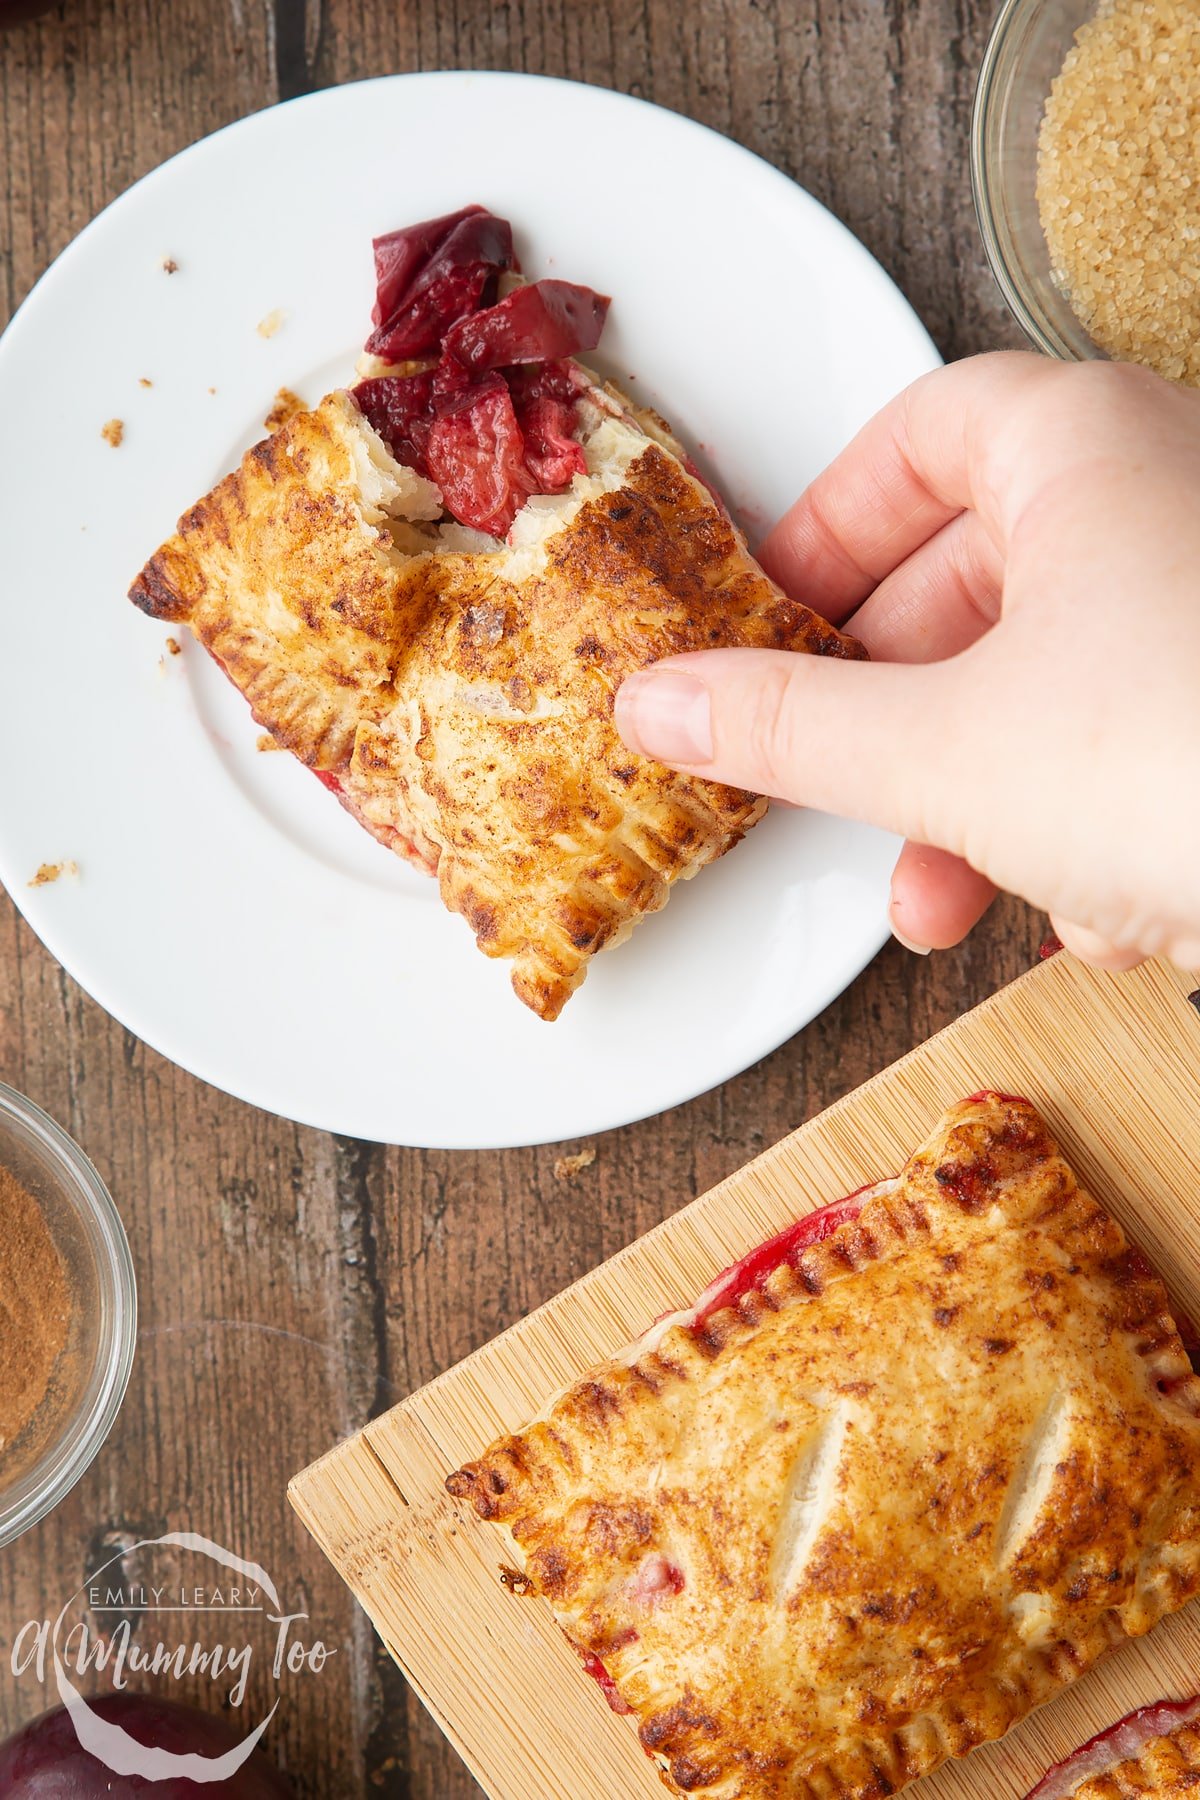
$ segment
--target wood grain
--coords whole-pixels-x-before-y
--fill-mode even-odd
[[[628,1343],[651,1320],[687,1304],[723,1268],[803,1213],[900,1168],[949,1103],[984,1085],[1025,1094],[1043,1111],[1076,1169],[1154,1260],[1186,1316],[1200,1312],[1200,1117],[1195,1106],[1200,1034],[1185,1000],[1190,983],[1176,970],[1152,965],[1118,982],[1061,958],[1031,972],[801,1129],[300,1475],[291,1490],[295,1507],[368,1609],[390,1650],[495,1800],[634,1800],[662,1794],[657,1773],[640,1752],[631,1722],[615,1720],[540,1600],[517,1599],[498,1579],[508,1540],[445,1495],[445,1475],[539,1414],[555,1394]],[[1020,1800],[1051,1763],[1133,1709],[1166,1696],[1190,1698],[1200,1660],[1200,1612],[1191,1606],[1112,1658],[1002,1740],[919,1784],[930,1800]]]
[[[6,1675],[10,1634],[77,1581],[96,1544],[122,1541],[164,1518],[222,1535],[307,1595],[315,1621],[343,1648],[319,1680],[288,1695],[267,1740],[306,1796],[386,1794],[409,1800],[465,1800],[479,1789],[402,1683],[282,1502],[283,1475],[402,1393],[421,1385],[1031,963],[1044,926],[1016,902],[1003,902],[963,949],[921,961],[892,946],[818,1023],[756,1068],[682,1109],[597,1140],[597,1162],[568,1184],[552,1173],[561,1147],[479,1156],[366,1147],[263,1116],[178,1072],[115,1025],[60,972],[5,900],[0,902],[0,1076],[41,1102],[83,1142],[111,1184],[134,1241],[146,1331],[119,1437],[75,1497],[17,1547],[0,1552],[0,1732],[49,1703],[35,1683]],[[13,310],[51,259],[97,211],[147,169],[228,120],[316,86],[416,67],[515,67],[598,82],[657,100],[727,132],[798,178],[845,219],[902,283],[948,356],[1017,340],[984,264],[970,206],[966,151],[970,88],[992,7],[983,0],[600,0],[307,0],[67,0],[46,19],[0,33],[0,319]],[[271,1329],[188,1340],[172,1332],[181,1320],[244,1319]],[[268,1350],[278,1329],[316,1339],[293,1363]],[[210,1349],[220,1381],[203,1383],[196,1372]]]

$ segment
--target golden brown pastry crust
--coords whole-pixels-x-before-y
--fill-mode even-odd
[[[1127,1635],[1140,1635],[1200,1588],[1200,1394],[1158,1281],[1073,1175],[1032,1106],[991,1096],[953,1107],[892,1188],[868,1199],[861,1214],[696,1329],[677,1317],[571,1388],[543,1417],[449,1479],[448,1488],[505,1530],[506,1542],[575,1644],[601,1659],[674,1790],[709,1800],[875,1800],[1004,1730]]]
[[[433,527],[388,527],[405,510],[402,496],[364,497],[363,472],[417,480],[394,464],[346,394],[293,419],[193,509],[135,582],[130,597],[157,618],[187,622],[250,701],[258,722],[310,766],[336,779],[343,802],[379,838],[437,873],[445,904],[468,919],[484,952],[512,959],[515,991],[542,1018],[555,1018],[594,955],[664,903],[670,887],[725,852],[766,809],[760,797],[673,773],[626,750],[612,724],[613,697],[623,676],[668,653],[711,646],[757,646],[859,657],[862,648],[777,589],[752,560],[741,536],[701,483],[611,399],[594,393],[595,419],[609,462],[579,495],[551,503],[544,532],[511,549],[434,552]]]
[[[1193,1723],[1149,1742],[1140,1754],[1124,1761],[1103,1774],[1089,1778],[1071,1792],[1070,1800],[1196,1800],[1200,1793],[1200,1729]]]
[[[187,623],[249,701],[257,721],[311,767],[332,771],[349,761],[358,722],[390,678],[397,641],[407,622],[380,516],[361,496],[361,420],[346,395],[333,395],[248,451],[240,467],[182,516],[177,533],[154,554],[129,591],[134,602],[156,619]]]

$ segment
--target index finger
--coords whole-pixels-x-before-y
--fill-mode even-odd
[[[775,526],[758,553],[764,568],[785,590],[839,624],[896,568],[966,507],[976,507],[994,536],[1000,528],[991,475],[991,447],[1000,413],[1055,376],[1057,366],[1031,353],[1003,352],[968,359],[932,372],[906,389],[868,423]]]

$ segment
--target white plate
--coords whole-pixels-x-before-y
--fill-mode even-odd
[[[206,1080],[269,1110],[340,1133],[413,1145],[494,1147],[590,1134],[682,1102],[748,1066],[822,1011],[881,946],[891,840],[835,819],[779,811],[594,969],[558,1024],[543,1025],[512,996],[504,963],[486,961],[428,883],[370,840],[290,757],[259,754],[249,710],[192,643],[167,656],[164,631],[125,602],[127,583],[177,518],[254,439],[281,384],[311,400],[349,377],[370,316],[372,234],[477,200],[513,220],[524,267],[589,283],[615,296],[601,362],[669,416],[710,466],[750,526],[776,515],[875,409],[938,358],[910,307],[865,250],[805,192],[741,148],[679,116],[604,90],[519,75],[443,73],[393,77],[318,93],[249,118],[199,143],[144,179],[91,224],[47,273],[0,342],[0,876],[44,944],[101,1004],[150,1044]],[[39,863],[74,859],[80,876],[28,888]],[[114,416],[126,423],[119,450],[99,435]],[[280,309],[284,320],[272,337],[255,327]]]

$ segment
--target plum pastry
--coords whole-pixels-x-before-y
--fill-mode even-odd
[[[369,833],[438,879],[445,906],[465,917],[486,954],[510,959],[516,994],[543,1019],[555,1019],[597,950],[620,941],[683,880],[726,852],[766,810],[763,798],[669,771],[626,750],[612,725],[613,695],[625,675],[667,654],[713,646],[754,646],[859,658],[862,648],[772,584],[664,421],[591,375],[575,357],[597,345],[610,302],[586,286],[520,277],[509,224],[477,206],[375,240],[377,296],[362,381],[293,416],[185,515],[133,584],[130,597],[155,619],[186,624],[247,699],[257,723],[308,766]]]
[[[1145,1633],[1200,1590],[1200,1388],[1159,1278],[1073,1174],[1032,1105],[990,1092],[953,1106],[898,1177],[804,1218],[717,1279],[690,1309],[672,1313],[446,1482],[503,1536],[503,1555],[545,1601],[616,1711],[630,1714],[670,1790],[708,1800],[877,1800],[1011,1727],[1122,1640]]]
[[[1200,1791],[1200,1697],[1183,1702],[1163,1702],[1139,1710],[1095,1738],[1049,1772],[1026,1800],[1138,1800],[1195,1800]]]

